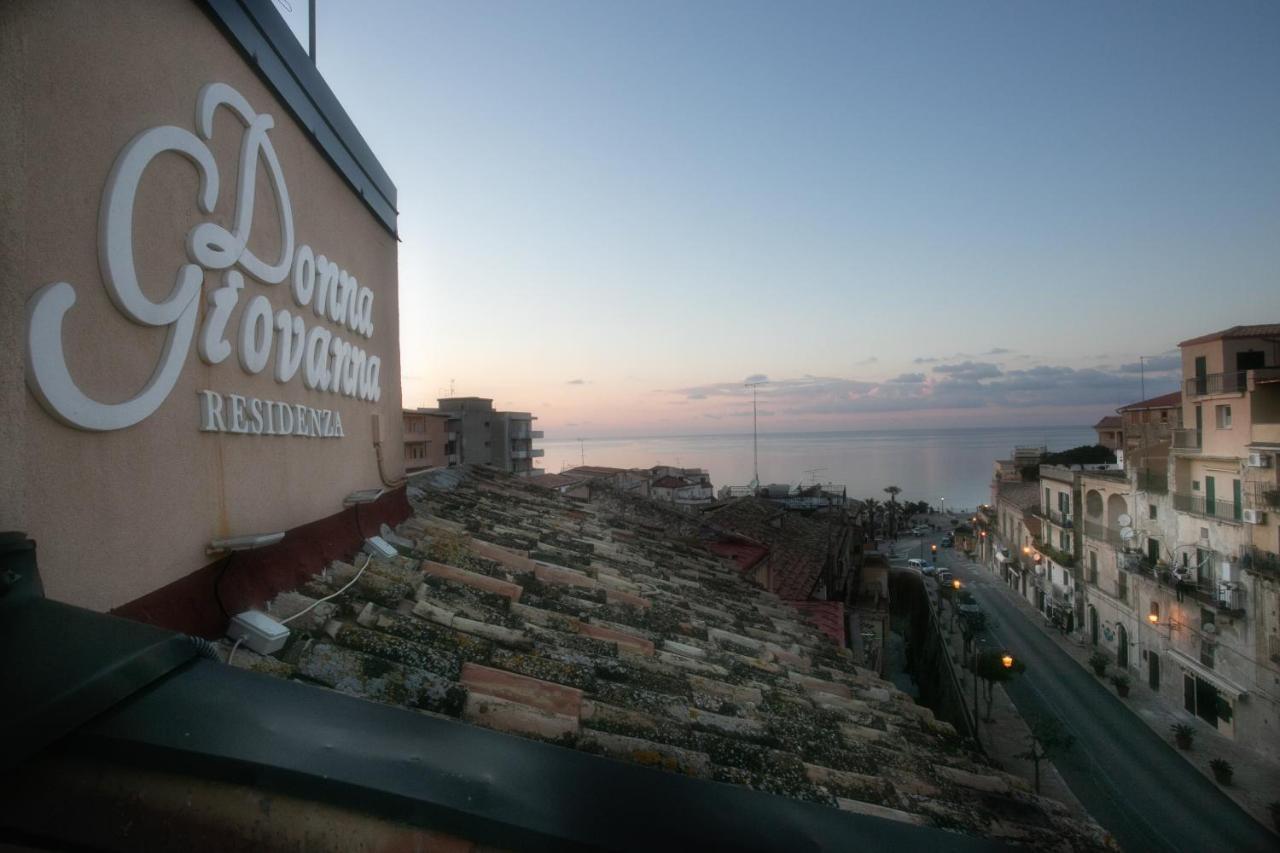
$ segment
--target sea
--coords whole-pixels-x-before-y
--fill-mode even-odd
[[[884,487],[895,484],[903,490],[897,500],[925,500],[933,506],[969,510],[989,501],[993,461],[1009,457],[1015,446],[1047,446],[1051,452],[1096,442],[1096,434],[1090,426],[927,429],[829,432],[760,433],[758,447],[760,483],[829,483],[846,487],[849,498],[885,498]],[[545,450],[543,469],[550,474],[582,464],[632,468],[664,464],[707,469],[717,490],[723,485],[746,486],[753,478],[752,434],[611,438],[547,438],[535,444]]]

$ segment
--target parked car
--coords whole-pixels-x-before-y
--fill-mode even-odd
[[[953,547],[954,543],[954,538],[949,534],[942,538],[941,543],[941,547],[945,548],[949,548]]]
[[[935,565],[918,558],[912,558],[907,561],[907,567],[919,571],[926,576],[932,576],[937,570]]]
[[[934,574],[935,579],[938,581],[939,585],[949,585],[953,580],[953,575],[951,571],[945,568],[936,571]]]
[[[922,536],[927,535],[929,531],[928,528],[921,526],[917,526],[911,529],[911,533],[916,536]]]

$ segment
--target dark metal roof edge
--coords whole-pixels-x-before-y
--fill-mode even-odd
[[[378,703],[198,659],[89,724],[68,744],[68,748],[125,762],[248,783],[453,833],[479,842],[526,849],[620,849],[846,850],[861,847],[965,851],[1009,849],[997,841],[853,813],[727,784],[694,779]]]
[[[397,216],[397,192],[395,186],[322,76],[270,0],[197,0],[261,77],[275,92],[293,116],[308,132],[322,154],[347,181],[369,209],[392,235],[398,237]]]

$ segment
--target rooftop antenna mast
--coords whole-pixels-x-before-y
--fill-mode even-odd
[[[759,487],[758,455],[757,398],[757,390],[758,386],[765,384],[765,380],[749,381],[744,383],[744,387],[751,387],[753,396],[753,471],[754,475],[751,487],[753,491]]]
[[[580,445],[581,465],[585,467],[585,455],[584,438],[579,437],[578,440]]]

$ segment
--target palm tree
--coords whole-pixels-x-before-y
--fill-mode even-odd
[[[890,528],[889,534],[890,538],[896,538],[896,531],[897,511],[896,496],[903,490],[894,484],[884,488],[883,491],[890,495],[890,504],[892,508],[889,516]]]
[[[868,498],[863,501],[863,506],[866,517],[868,531],[874,538],[876,530],[876,518],[877,512],[881,505],[879,501],[874,498]]]

